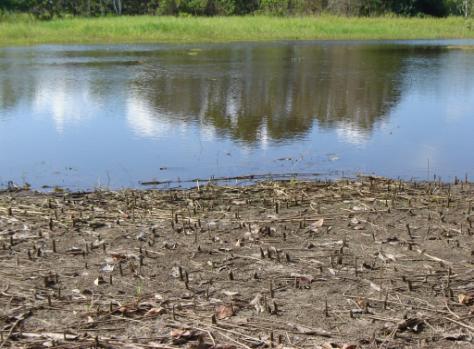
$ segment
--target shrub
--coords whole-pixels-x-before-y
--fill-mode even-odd
[[[178,12],[178,5],[175,0],[162,0],[159,2],[159,6],[157,12],[157,13],[161,15],[176,15]]]
[[[261,0],[260,3],[260,8],[263,12],[275,15],[281,15],[279,16],[286,14],[288,10],[288,4],[289,0]]]

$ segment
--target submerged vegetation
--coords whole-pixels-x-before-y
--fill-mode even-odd
[[[451,17],[438,19],[428,18],[378,17],[372,18],[363,17],[321,16],[283,18],[270,16],[224,17],[184,17],[162,16],[128,16],[97,18],[60,18],[48,21],[40,21],[26,15],[14,15],[0,22],[0,44],[4,46],[49,43],[109,43],[208,42],[275,40],[350,39],[399,39],[474,38],[474,20],[460,17]]]

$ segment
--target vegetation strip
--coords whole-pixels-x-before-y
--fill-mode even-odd
[[[474,38],[474,20],[460,17],[438,18],[421,18],[377,17],[373,18],[328,16],[308,17],[293,17],[289,18],[262,16],[234,17],[193,17],[189,18],[158,16],[149,16],[54,19],[50,21],[39,21],[20,15],[0,21],[0,45],[65,44],[118,43],[193,43],[276,40],[381,39],[430,39],[453,38]]]

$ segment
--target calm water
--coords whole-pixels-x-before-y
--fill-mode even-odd
[[[320,173],[327,177],[361,172],[396,177],[425,179],[436,174],[447,180],[468,173],[474,179],[474,41],[420,41],[415,42],[299,42],[180,46],[47,46],[0,49],[0,185],[5,186],[11,180],[19,184],[27,182],[34,186],[59,185],[75,189],[102,186],[114,188],[139,186],[140,181],[190,179],[253,174]]]

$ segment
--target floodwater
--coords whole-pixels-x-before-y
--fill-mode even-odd
[[[73,189],[139,187],[141,181],[179,181],[258,174],[282,175],[296,173],[308,176],[319,174],[324,177],[344,176],[362,173],[421,180],[437,175],[446,180],[467,175],[474,179],[474,41],[297,42],[241,43],[209,45],[41,46],[0,49],[0,186],[29,183],[36,188],[59,185]]]

